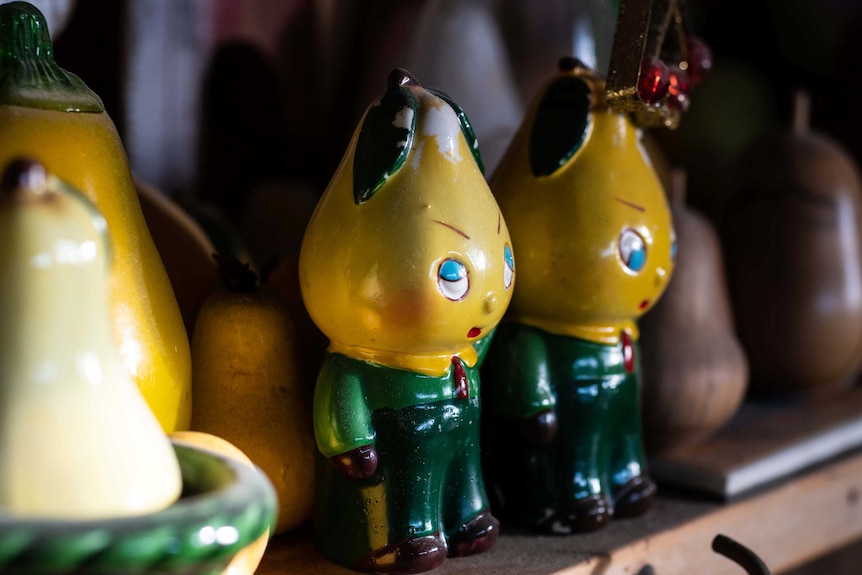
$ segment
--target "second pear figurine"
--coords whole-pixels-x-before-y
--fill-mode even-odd
[[[479,446],[481,397],[479,367],[493,332],[508,306],[514,283],[514,264],[508,229],[482,173],[477,144],[465,114],[444,93],[424,88],[407,71],[397,68],[389,75],[386,93],[367,110],[340,165],[315,210],[304,237],[299,266],[302,295],[311,317],[330,341],[316,385],[314,409],[315,438],[322,457],[318,472],[315,537],[318,548],[331,560],[354,569],[382,573],[412,573],[431,570],[450,557],[486,552],[496,541],[499,521],[491,514],[481,472]]]
[[[640,133],[628,117],[607,107],[604,80],[577,60],[564,57],[558,73],[543,88],[489,183],[511,228],[513,245],[519,255],[519,283],[506,319],[500,326],[484,367],[488,398],[486,446],[488,479],[502,520],[561,535],[602,529],[614,517],[639,515],[648,508],[657,489],[647,473],[641,435],[640,374],[637,319],[654,305],[663,292],[673,270],[675,243],[671,214],[660,183],[640,142]]]

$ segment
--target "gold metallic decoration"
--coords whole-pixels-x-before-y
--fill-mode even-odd
[[[687,89],[674,94],[670,91],[655,103],[645,102],[639,94],[638,88],[644,61],[653,56],[683,72],[689,69],[688,54],[688,37],[684,17],[685,0],[620,0],[617,23],[612,50],[607,85],[607,99],[611,108],[620,113],[631,113],[634,123],[641,127],[663,126],[671,129],[676,128],[682,115],[688,107]],[[671,79],[671,90],[678,88]]]

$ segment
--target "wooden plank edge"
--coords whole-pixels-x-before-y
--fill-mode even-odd
[[[694,572],[715,575],[740,575],[740,566],[711,551],[712,539],[719,534],[723,534],[750,548],[763,560],[773,573],[781,572],[838,549],[862,537],[862,453],[818,469],[791,482],[729,505],[668,530],[647,536],[632,543],[554,573],[554,575],[633,575],[649,564],[657,575],[689,575]]]
[[[689,489],[728,499],[737,497],[756,488],[773,482],[855,449],[862,443],[862,416],[837,425],[816,435],[788,445],[756,461],[741,464],[723,475],[716,469],[707,469],[675,459],[658,457],[649,462],[651,473],[656,480],[677,487]]]

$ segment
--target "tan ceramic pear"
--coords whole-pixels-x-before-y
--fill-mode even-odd
[[[703,441],[730,420],[741,404],[747,389],[748,377],[747,359],[736,336],[725,277],[722,251],[718,235],[711,222],[685,203],[685,172],[675,171],[671,206],[678,244],[674,275],[663,298],[641,321],[643,376],[643,412],[644,440],[649,453]]]
[[[47,173],[39,163],[21,160],[6,166],[0,190],[0,510],[17,516],[86,519],[137,515],[163,509],[179,498],[182,482],[176,456],[163,430],[120,360],[111,334],[108,289],[111,248],[104,218],[84,196]]]
[[[792,395],[837,394],[856,383],[862,367],[862,177],[854,159],[830,136],[810,128],[808,117],[808,96],[797,94],[793,129],[783,128],[760,135],[740,155],[722,230],[727,263],[728,283],[739,337],[750,362],[752,390],[763,393]]]

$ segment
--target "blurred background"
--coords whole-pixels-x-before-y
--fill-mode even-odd
[[[423,84],[446,90],[471,118],[490,172],[540,83],[551,76],[561,55],[576,55],[599,71],[606,71],[618,4],[613,0],[406,0],[399,1],[291,0],[43,0],[37,3],[53,22],[57,60],[101,95],[124,140],[135,174],[163,192],[187,203],[207,204],[198,210],[255,232],[242,234],[262,260],[274,258],[300,238],[305,218],[337,166],[363,111],[384,89],[386,75],[393,66],[407,67]],[[656,164],[686,169],[689,202],[717,221],[722,216],[730,163],[754,136],[776,126],[790,126],[793,95],[800,88],[811,94],[810,126],[835,138],[858,161],[862,156],[862,107],[856,104],[862,81],[862,4],[853,0],[688,0],[685,9],[690,28],[708,43],[713,53],[713,70],[691,95],[691,106],[677,130],[650,129],[647,136],[658,144]],[[268,217],[275,210],[293,231],[281,229],[281,248],[273,247]]]

